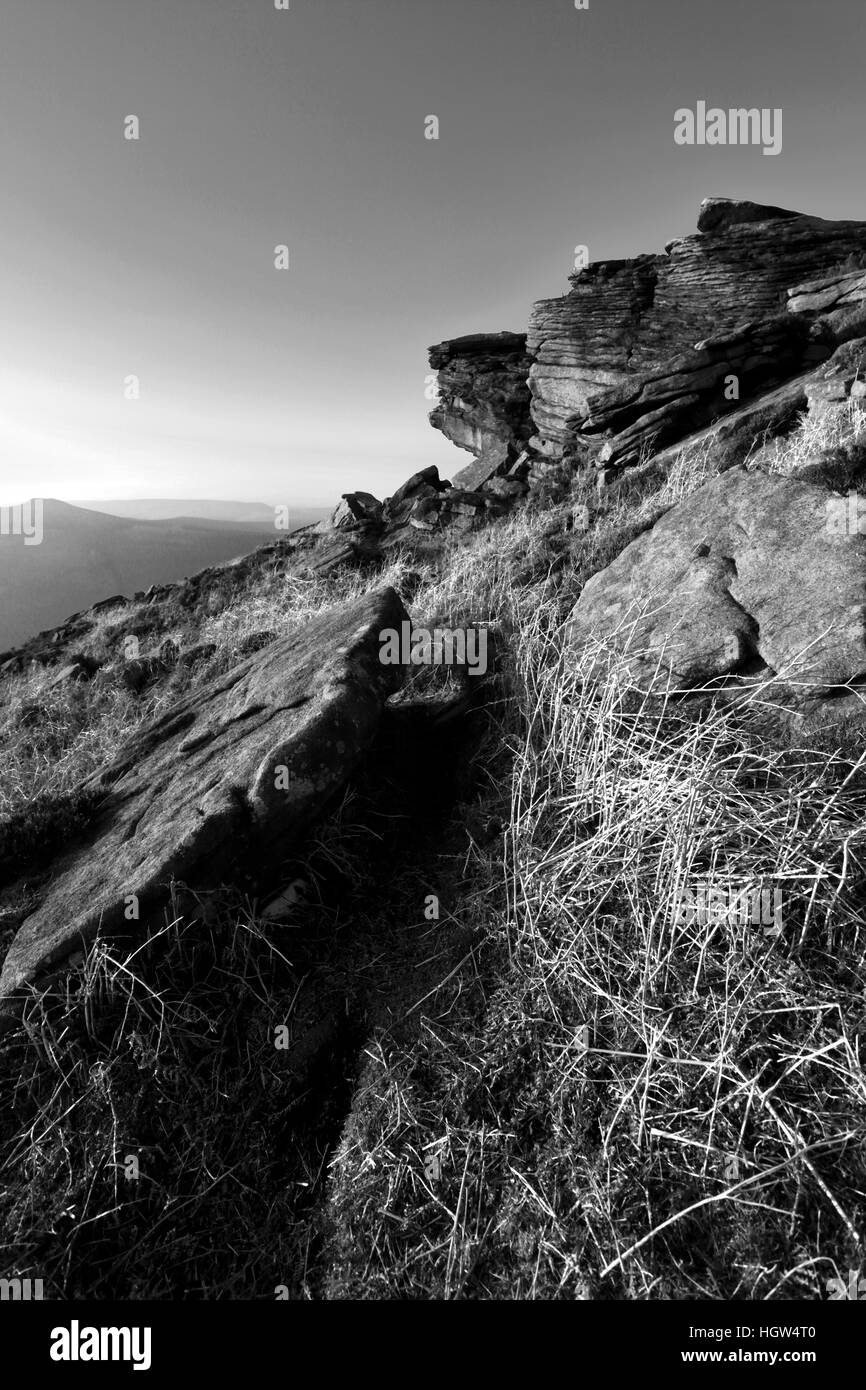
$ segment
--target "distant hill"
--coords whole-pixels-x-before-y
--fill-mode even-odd
[[[108,499],[108,500],[80,500],[74,504],[84,509],[123,518],[143,520],[162,520],[184,518],[194,518],[217,521],[260,523],[270,527],[273,523],[274,508],[264,503],[213,499]],[[307,507],[296,507],[290,510],[290,529],[294,530],[320,520],[330,513],[333,507]]]
[[[155,584],[177,581],[205,567],[235,559],[276,536],[273,510],[263,506],[264,519],[239,521],[190,517],[155,519],[126,518],[73,505],[54,499],[43,499],[42,543],[26,545],[22,535],[0,534],[0,652],[14,646],[43,630],[63,622],[69,615],[113,594],[129,595]],[[25,503],[24,517],[31,515],[30,505]],[[12,530],[8,519],[2,529]]]

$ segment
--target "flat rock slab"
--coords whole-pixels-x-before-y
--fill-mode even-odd
[[[470,464],[460,470],[452,479],[452,486],[456,489],[467,491],[474,491],[499,474],[505,472],[514,459],[514,452],[507,444],[498,443],[491,446]]]
[[[142,921],[165,902],[173,878],[193,888],[216,887],[239,851],[249,847],[281,857],[304,835],[334,793],[344,783],[377,730],[385,700],[402,685],[403,669],[379,662],[381,630],[399,627],[408,616],[394,590],[387,588],[309,622],[299,632],[274,642],[224,675],[197,689],[158,721],[135,734],[112,765],[84,784],[107,794],[84,838],[57,861],[44,899],[15,936],[0,974],[0,1001],[5,1000],[102,931],[133,931],[125,913],[134,894]]]
[[[588,581],[568,620],[565,637],[577,649],[598,637],[607,638],[619,653],[619,673],[646,689],[660,678],[690,689],[720,677],[767,668],[788,685],[812,688],[813,695],[866,674],[866,538],[845,522],[847,499],[799,479],[748,471],[738,466],[711,480],[630,544],[611,564]]]

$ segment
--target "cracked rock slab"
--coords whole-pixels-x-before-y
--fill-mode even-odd
[[[309,622],[296,633],[276,641],[225,674],[198,688],[160,719],[135,734],[113,763],[84,785],[106,794],[83,839],[56,862],[44,898],[13,939],[0,976],[0,1001],[6,1000],[101,931],[129,933],[136,925],[128,920],[133,894],[142,922],[166,901],[173,879],[195,889],[214,888],[248,848],[282,857],[300,840],[347,777],[377,731],[385,700],[402,685],[402,668],[380,663],[380,633],[408,619],[396,592],[387,588]]]
[[[569,618],[565,634],[571,647],[581,649],[594,638],[607,639],[618,654],[618,674],[647,689],[658,679],[689,689],[718,678],[766,668],[787,685],[809,688],[813,696],[854,679],[866,670],[866,538],[844,526],[844,499],[814,484],[736,467],[708,482],[625,548],[615,561],[588,581]]]

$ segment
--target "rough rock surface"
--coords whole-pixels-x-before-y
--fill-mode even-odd
[[[494,463],[503,447],[528,447],[527,492],[542,500],[567,493],[573,471],[591,465],[605,482],[687,439],[718,428],[717,454],[723,467],[744,459],[753,448],[746,434],[752,423],[768,438],[789,428],[802,408],[804,381],[841,343],[866,336],[866,222],[830,221],[775,206],[711,197],[701,204],[697,234],[669,242],[663,253],[593,263],[572,275],[569,295],[535,304],[526,341],[516,334],[478,335],[448,341],[431,349],[430,363],[439,373],[440,401],[430,422],[477,459],[456,477],[454,486],[485,494],[489,516],[502,515],[526,494],[506,494],[492,484],[509,470]],[[430,532],[449,522],[446,508],[436,517],[426,503],[410,524]],[[527,402],[525,372],[532,397]]]
[[[589,400],[588,413],[572,443],[571,453],[588,443],[598,464],[624,466],[638,462],[645,455],[708,425],[735,408],[742,396],[751,399],[774,388],[797,371],[805,361],[825,360],[830,347],[806,344],[805,325],[785,315],[760,323],[745,325],[732,335],[707,339],[691,350],[667,360],[659,370],[641,374]],[[726,400],[726,390],[737,392]],[[600,435],[607,439],[599,448]]]
[[[452,479],[453,487],[473,491],[498,476],[506,473],[515,460],[513,448],[507,444],[497,443],[489,447],[476,459],[457,473]]]
[[[706,233],[723,231],[732,226],[756,222],[763,222],[780,219],[790,219],[800,216],[799,212],[770,205],[756,204],[748,200],[734,200],[722,197],[707,197],[701,204],[697,225],[698,231]]]
[[[621,673],[645,688],[659,678],[685,689],[722,677],[776,677],[789,688],[809,686],[814,697],[866,675],[866,538],[830,522],[841,500],[813,483],[734,468],[715,478],[665,514],[650,530],[637,538],[611,564],[588,581],[567,623],[567,640],[579,649],[596,637],[608,638],[620,653]]]
[[[448,482],[440,480],[437,467],[433,465],[414,473],[384,504],[384,521],[391,524],[407,518],[416,501],[422,497],[437,495],[449,486]]]
[[[701,341],[725,339],[743,330],[743,325],[777,318],[788,310],[815,313],[800,293],[789,303],[789,289],[866,266],[866,222],[826,220],[724,199],[711,199],[702,204],[698,233],[669,243],[665,253],[592,264],[571,276],[572,289],[566,296],[534,305],[526,345],[535,359],[531,369],[533,449],[552,458],[560,457],[569,439],[594,412],[589,402],[607,388],[640,389],[640,377],[656,378],[669,359],[692,352]],[[842,286],[843,311],[850,312],[849,296],[858,293],[853,281]],[[801,368],[797,362],[786,365],[791,375]]]
[[[369,522],[377,523],[381,521],[383,512],[383,503],[370,493],[360,491],[342,494],[342,499],[327,522],[317,523],[316,530],[321,533],[331,530],[350,529]]]
[[[813,380],[813,371],[791,378],[779,387],[765,392],[706,427],[681,439],[654,455],[647,466],[667,470],[684,450],[705,449],[707,470],[720,473],[756,455],[765,439],[775,440],[789,431],[808,408],[807,391]]]
[[[807,315],[813,319],[812,332],[815,337],[827,339],[837,344],[866,335],[866,273],[862,268],[846,272],[836,271],[788,289],[788,310],[792,313]]]
[[[845,342],[822,364],[787,380],[776,388],[759,390],[754,397],[717,419],[710,425],[681,437],[673,444],[653,452],[643,467],[631,470],[634,476],[646,468],[667,471],[682,452],[703,451],[707,471],[720,473],[739,463],[749,462],[751,466],[767,467],[785,445],[785,437],[804,414],[818,415],[847,408],[852,401],[862,401],[866,395],[866,342],[865,338]],[[614,451],[609,444],[604,446],[600,457],[609,457]],[[639,427],[646,423],[645,419],[637,422]]]
[[[819,417],[845,408],[852,401],[862,401],[866,395],[866,338],[849,340],[839,347],[824,367],[811,375],[805,387],[809,413]]]
[[[335,791],[341,787],[377,729],[384,701],[402,684],[403,669],[379,662],[380,631],[398,627],[407,616],[394,590],[386,589],[363,597],[337,613],[316,618],[293,635],[278,640],[178,703],[168,714],[136,735],[114,762],[84,787],[106,793],[83,841],[58,860],[40,906],[22,925],[7,955],[0,980],[1,1001],[98,933],[135,930],[124,914],[134,894],[143,920],[163,903],[173,879],[195,888],[213,887],[237,859],[247,853],[283,854],[304,834]]]
[[[531,434],[529,376],[531,361],[526,352],[526,334],[503,332],[495,334],[477,334],[444,342],[429,348],[430,366],[438,372],[439,402],[429,416],[431,424],[459,447],[480,456],[495,446],[512,445],[519,450]]]

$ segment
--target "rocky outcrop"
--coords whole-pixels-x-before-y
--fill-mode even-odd
[[[430,421],[458,445],[477,456],[455,479],[455,486],[471,493],[502,494],[490,514],[500,515],[528,492],[541,499],[567,493],[574,470],[594,465],[604,481],[661,453],[713,433],[713,451],[725,467],[742,460],[752,451],[751,426],[766,437],[787,430],[807,403],[805,392],[811,373],[844,342],[866,336],[866,222],[824,220],[775,206],[711,197],[701,204],[696,234],[669,242],[662,253],[592,263],[573,274],[568,295],[535,304],[525,342],[517,334],[473,335],[431,348],[430,364],[439,372],[440,401]],[[522,446],[526,467],[519,490],[509,487],[510,468]],[[416,524],[430,526],[432,505]]]
[[[644,320],[654,304],[661,257],[643,256],[634,259],[594,263],[570,277],[573,288],[568,296],[534,304],[526,343],[535,358],[530,371],[531,411],[535,432],[530,441],[532,448],[545,456],[561,458],[571,419],[586,412],[590,397],[625,380]]]
[[[604,446],[597,456],[601,462],[625,453],[629,435],[635,437],[646,431],[640,446],[651,454],[643,466],[631,469],[632,476],[647,469],[666,472],[683,452],[703,456],[703,466],[708,473],[719,472],[748,460],[751,466],[767,467],[785,445],[785,437],[804,415],[818,416],[843,410],[866,398],[866,338],[844,342],[823,364],[785,380],[781,385],[767,390],[766,383],[751,399],[697,431],[684,434],[673,427],[680,402],[671,400],[671,417],[662,419],[661,430],[652,428],[654,423],[645,417]],[[667,428],[676,434],[676,442],[666,447],[658,448]],[[684,410],[680,423],[684,428],[689,421]]]
[[[859,305],[858,271],[866,267],[866,223],[828,220],[721,198],[703,203],[697,234],[670,242],[662,254],[592,264],[572,275],[570,294],[534,305],[526,344],[535,359],[530,372],[534,433],[530,446],[547,458],[560,458],[573,440],[593,435],[602,447],[604,428],[615,440],[609,457],[631,463],[657,424],[667,425],[662,438],[707,422],[708,411],[722,416],[731,406],[718,386],[727,374],[746,375],[746,391],[795,373],[832,351],[840,325],[828,319],[828,308],[847,315]],[[616,442],[622,407],[651,418],[619,447]],[[791,320],[799,315],[806,328],[820,312],[825,331],[823,348],[819,336],[787,331],[780,319],[788,312]],[[838,297],[818,303],[831,289]]]
[[[528,379],[531,360],[527,354],[525,334],[502,332],[494,334],[476,334],[444,342],[429,348],[429,364],[438,374],[439,401],[429,418],[432,425],[459,447],[477,455],[500,446],[513,446],[519,451],[532,433]]]
[[[825,700],[866,681],[866,541],[859,524],[833,524],[843,499],[821,480],[822,459],[801,478],[771,474],[756,441],[786,431],[804,409],[819,417],[865,398],[866,327],[866,223],[825,221],[778,208],[713,198],[703,203],[696,235],[669,244],[664,254],[597,263],[573,276],[570,295],[536,305],[529,336],[502,333],[455,339],[430,350],[442,397],[430,420],[475,457],[448,482],[434,466],[417,471],[384,502],[362,490],[345,494],[329,520],[268,544],[240,560],[134,596],[141,608],[163,602],[179,632],[223,593],[275,569],[327,574],[344,566],[380,566],[392,547],[438,547],[556,485],[558,475],[584,463],[614,471],[651,457],[656,467],[670,463],[683,442],[707,446],[718,476],[670,511],[587,583],[567,625],[568,642],[581,653],[599,636],[612,642],[622,676],[647,687],[661,678],[686,691],[712,683],[729,690],[769,680],[796,700]],[[400,682],[400,669],[378,664],[377,634],[407,617],[396,595],[387,589],[282,640],[268,631],[234,670],[205,682],[131,742],[117,761],[80,790],[104,797],[87,839],[60,861],[40,904],[17,935],[0,980],[0,997],[18,989],[99,930],[129,929],[128,902],[151,914],[176,880],[207,886],[240,849],[266,853],[297,839],[345,780],[376,729],[382,704]],[[105,662],[80,650],[98,631],[104,610],[119,608],[112,641],[150,631],[150,621],[117,595],[0,658],[0,671],[13,675],[34,662],[58,668],[46,686],[113,678],[137,695],[164,674],[211,660],[214,644],[170,648]],[[828,460],[846,480],[856,459]],[[534,450],[524,447],[535,420]],[[289,781],[276,785],[278,763]]]
[[[683,690],[726,679],[735,685],[777,680],[790,694],[820,699],[866,678],[866,537],[839,522],[840,498],[816,483],[733,468],[707,483],[635,540],[608,567],[589,579],[568,621],[566,634],[573,651],[585,653],[596,638],[612,644],[619,676],[647,688],[659,683]]]
[[[788,379],[808,362],[825,360],[830,347],[807,343],[805,325],[785,315],[759,323],[746,325],[730,336],[711,338],[668,360],[658,371],[644,372],[589,400],[588,411],[566,448],[571,460],[590,459],[599,465],[628,466],[704,427],[733,409],[742,396],[752,400]]]
[[[226,674],[199,687],[161,719],[137,733],[112,764],[80,789],[86,794],[105,794],[84,839],[57,862],[39,907],[25,920],[11,946],[0,977],[0,1000],[6,1000],[101,931],[133,935],[164,902],[175,881],[195,890],[213,888],[256,855],[281,858],[303,837],[333,795],[343,785],[377,730],[384,702],[402,684],[402,667],[380,663],[380,634],[408,618],[394,590],[385,589],[311,621],[298,632],[269,644]]]

